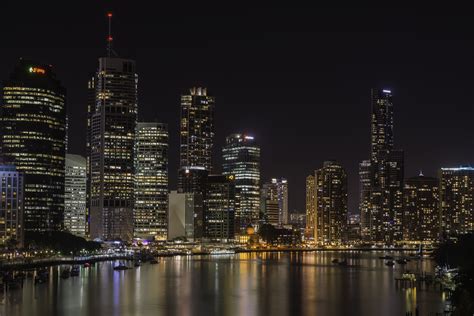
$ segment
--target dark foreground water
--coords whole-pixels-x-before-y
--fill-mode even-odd
[[[99,263],[93,268],[81,268],[81,276],[63,280],[58,277],[60,267],[52,267],[49,284],[34,285],[32,280],[26,280],[23,289],[13,290],[0,295],[0,315],[69,315],[262,315],[266,316],[287,315],[405,315],[406,311],[419,310],[419,315],[434,315],[444,310],[443,294],[433,289],[401,289],[396,287],[394,278],[400,276],[403,269],[433,272],[433,263],[429,260],[409,262],[407,266],[388,267],[378,258],[382,253],[357,253],[311,252],[307,253],[269,253],[206,257],[178,257],[162,259],[158,265],[144,264],[140,267],[125,271],[113,271],[114,262]],[[349,268],[332,264],[332,258],[349,258]]]

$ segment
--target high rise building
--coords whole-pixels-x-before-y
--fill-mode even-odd
[[[235,185],[233,176],[211,175],[207,178],[204,199],[204,237],[212,240],[227,241],[234,238],[235,234]]]
[[[442,224],[442,235],[453,236],[474,231],[474,168],[465,166],[455,168],[441,168],[439,172],[440,209]]]
[[[223,160],[223,175],[234,176],[236,200],[236,209],[235,213],[237,229],[244,229],[250,224],[256,224],[259,218],[260,204],[260,149],[252,136],[241,134],[232,134],[226,138],[226,143],[222,150]]]
[[[50,231],[62,229],[64,208],[64,183],[66,139],[66,104],[65,99],[66,91],[55,75],[51,66],[28,60],[20,59],[10,77],[3,85],[3,101],[0,106],[0,151],[6,164],[15,165],[18,171],[24,173],[24,221],[25,231]]]
[[[176,191],[171,191],[169,195],[169,205],[168,228],[168,240],[185,237],[189,241],[195,241],[200,240],[203,236],[203,228],[204,224],[203,217],[203,202],[202,195],[198,193],[179,193]]]
[[[306,235],[310,236],[314,236],[315,225],[316,203],[316,187],[315,178],[314,174],[307,176],[306,181]]]
[[[439,239],[439,235],[441,226],[441,222],[439,210],[439,182],[438,178],[426,177],[421,174],[419,176],[410,178],[405,181],[404,188],[404,215],[403,220],[404,224],[403,231],[403,237],[404,241],[413,242],[435,242]]]
[[[339,163],[334,161],[325,161],[321,169],[316,170],[315,174],[316,194],[315,234],[314,238],[317,243],[322,245],[341,244],[347,240],[347,176],[345,171]]]
[[[205,184],[203,183],[212,169],[212,155],[214,132],[214,113],[215,97],[208,95],[206,88],[198,87],[194,87],[189,90],[189,94],[181,95],[180,128],[180,167],[178,173],[178,190],[181,192],[201,192]]]
[[[136,238],[166,240],[167,236],[168,214],[168,133],[166,124],[156,123],[149,123],[139,122],[137,125],[135,151],[135,199],[134,222],[134,234]]]
[[[278,225],[285,225],[289,224],[288,201],[288,181],[283,178],[278,179],[273,177],[270,182],[267,182],[262,185],[261,196],[261,211],[266,215],[268,223],[274,224],[274,217],[273,213],[275,201],[278,205]]]
[[[16,241],[16,247],[23,247],[24,238],[23,215],[24,182],[22,173],[16,170],[15,166],[9,165],[3,165],[0,159],[0,246]]]
[[[87,234],[87,225],[86,220],[87,216],[86,211],[86,191],[87,187],[86,158],[78,155],[68,154],[66,156],[65,187],[65,199],[64,222],[64,228],[71,233],[78,236],[85,237]]]
[[[404,168],[404,155],[402,150],[393,150],[394,142],[393,127],[394,123],[392,94],[390,90],[384,90],[373,89],[371,101],[372,105],[371,126],[371,160],[362,162],[359,167],[360,183],[360,208],[362,229],[361,233],[363,240],[389,244],[402,240],[403,190]]]
[[[138,76],[135,70],[135,61],[128,59],[113,57],[99,57],[99,66],[95,75],[89,82],[89,95],[94,97],[94,101],[90,100],[88,106],[88,170],[89,176],[90,232],[91,237],[106,240],[119,240],[130,241],[133,236],[134,182],[134,145],[137,117],[137,88]]]

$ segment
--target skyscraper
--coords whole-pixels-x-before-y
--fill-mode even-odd
[[[315,174],[307,176],[306,181],[306,235],[313,237],[314,235],[315,224],[316,202],[316,191]]]
[[[234,176],[211,175],[207,178],[204,199],[204,236],[210,240],[227,241],[234,238],[235,232],[235,189]]]
[[[334,161],[325,161],[321,169],[316,170],[315,175],[316,208],[315,221],[315,241],[319,244],[323,245],[336,244],[340,244],[347,240],[347,176],[345,171],[339,163]]]
[[[139,122],[137,126],[135,151],[135,199],[134,222],[134,235],[138,238],[166,240],[167,236],[168,214],[168,133],[166,124],[158,123],[147,123]]]
[[[442,225],[442,235],[453,236],[474,231],[474,168],[466,166],[455,168],[441,168],[439,172],[440,206]]]
[[[99,58],[99,66],[95,75],[88,84],[90,95],[94,95],[94,102],[89,101],[88,126],[88,158],[90,219],[90,237],[106,240],[131,240],[133,236],[134,180],[134,145],[137,116],[137,86],[138,76],[135,70],[135,61],[127,59],[110,56]]]
[[[0,158],[0,246],[12,241],[16,241],[16,246],[22,248],[24,243],[23,211],[24,185],[22,173],[16,170],[15,166],[9,165],[3,165]]]
[[[24,173],[24,219],[25,231],[50,231],[62,229],[64,206],[64,184],[66,137],[66,106],[65,99],[66,91],[56,77],[51,66],[28,60],[20,59],[10,77],[3,85],[3,100],[1,104],[0,125],[0,150],[6,164],[15,165],[18,171]]]
[[[285,225],[289,223],[288,204],[288,181],[283,178],[278,179],[273,177],[270,182],[267,182],[262,185],[261,196],[261,207],[262,211],[267,217],[267,221],[273,224],[273,220],[274,216],[272,212],[274,209],[274,203],[276,202],[278,206],[278,225]]]
[[[371,100],[372,105],[371,124],[371,160],[362,162],[359,167],[360,183],[360,208],[362,229],[361,233],[364,240],[389,244],[402,239],[403,190],[404,168],[404,156],[403,151],[393,149],[394,144],[393,127],[394,123],[392,94],[390,90],[372,89]]]
[[[176,191],[171,191],[169,195],[168,237],[169,241],[175,238],[184,237],[189,241],[195,241],[200,240],[203,236],[204,223],[203,214],[203,202],[202,195],[198,193],[179,193]]]
[[[404,241],[413,242],[434,242],[438,240],[441,226],[441,220],[439,210],[439,182],[438,178],[426,177],[421,174],[419,176],[410,178],[405,181],[404,190],[404,218],[403,237]]]
[[[259,220],[260,202],[260,149],[256,143],[254,137],[242,134],[232,134],[226,138],[226,143],[222,150],[223,160],[223,174],[228,176],[232,175],[235,177],[236,207],[235,215],[238,229],[244,229],[250,224],[254,224]]]
[[[85,237],[87,234],[87,225],[86,220],[87,216],[86,211],[86,191],[87,187],[86,158],[78,155],[68,154],[66,156],[65,187],[65,199],[64,222],[64,228],[73,234],[78,236]]]
[[[189,90],[189,94],[181,95],[180,128],[180,167],[178,173],[178,190],[181,192],[201,192],[204,186],[203,182],[212,169],[212,155],[214,132],[214,110],[215,98],[207,94],[207,89],[200,87],[194,87]]]

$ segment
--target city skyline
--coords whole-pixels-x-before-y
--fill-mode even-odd
[[[467,120],[470,113],[469,69],[473,66],[471,58],[473,49],[468,32],[460,27],[468,18],[456,11],[443,26],[431,29],[414,20],[415,16],[396,8],[351,8],[361,17],[373,17],[376,27],[361,21],[349,36],[342,33],[356,17],[334,28],[338,14],[349,18],[350,9],[322,8],[315,18],[295,8],[288,8],[288,21],[279,26],[277,17],[283,14],[283,8],[271,7],[261,21],[263,7],[227,13],[221,8],[213,8],[207,15],[220,18],[222,30],[214,30],[208,21],[201,25],[202,36],[190,40],[192,44],[202,48],[197,57],[202,62],[196,63],[193,56],[182,51],[182,45],[172,38],[182,35],[193,21],[172,21],[178,13],[192,17],[193,6],[180,11],[170,8],[171,16],[156,23],[145,9],[133,8],[128,12],[121,4],[109,7],[85,6],[77,9],[78,16],[64,16],[31,7],[24,10],[25,23],[16,29],[16,39],[6,34],[9,45],[0,64],[3,80],[12,70],[12,64],[21,56],[29,56],[52,64],[68,93],[69,134],[69,152],[85,155],[83,128],[84,130],[86,94],[84,87],[89,73],[94,71],[97,57],[105,54],[106,23],[104,16],[108,9],[115,13],[113,28],[115,50],[137,60],[137,71],[140,75],[139,104],[139,118],[152,117],[170,126],[170,160],[170,188],[175,187],[178,155],[177,126],[179,95],[195,84],[206,85],[216,98],[216,133],[214,150],[215,166],[220,166],[220,151],[227,135],[244,130],[261,140],[262,158],[262,182],[274,177],[286,177],[292,185],[290,197],[290,211],[304,212],[305,176],[325,160],[334,159],[340,161],[348,173],[349,213],[358,212],[359,194],[358,163],[369,156],[369,139],[370,87],[390,88],[394,93],[396,134],[395,147],[405,149],[405,177],[416,176],[421,169],[428,176],[435,176],[439,168],[470,164],[473,151],[470,139],[472,127]],[[59,25],[66,22],[79,26],[68,36],[34,36],[49,31],[49,24]],[[454,59],[445,46],[453,38],[455,48],[466,47]],[[430,26],[435,22],[436,12],[427,12],[420,18]],[[380,54],[365,47],[369,40],[386,49]],[[152,43],[144,39],[159,29],[162,40]],[[303,154],[309,142],[316,148],[311,155]],[[394,19],[404,13],[406,27]],[[220,70],[224,58],[235,61]],[[297,165],[289,163],[294,155],[302,161]],[[160,94],[160,101],[153,100],[156,86]],[[70,64],[69,54],[82,56]],[[347,49],[347,53],[330,55],[340,48]],[[443,67],[436,63],[441,57],[448,62]],[[237,28],[231,25],[243,26],[243,20],[248,21],[248,26]],[[409,52],[399,47],[407,46],[415,48]],[[414,41],[412,36],[420,36],[424,41]],[[178,28],[163,27],[172,24],[177,22]],[[309,56],[322,46],[313,59]],[[284,32],[284,27],[288,27],[291,37]],[[302,14],[304,18],[299,22],[295,19]],[[1,23],[11,22],[7,16]],[[331,129],[332,125],[341,126],[336,130]],[[347,149],[353,156],[344,155]],[[164,62],[177,55],[170,63]],[[383,11],[384,19],[377,15]],[[425,160],[427,154],[433,158]]]

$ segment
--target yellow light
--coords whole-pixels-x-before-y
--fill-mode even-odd
[[[32,73],[45,74],[46,70],[45,72],[45,69],[36,67],[30,67],[29,70],[30,73]]]

